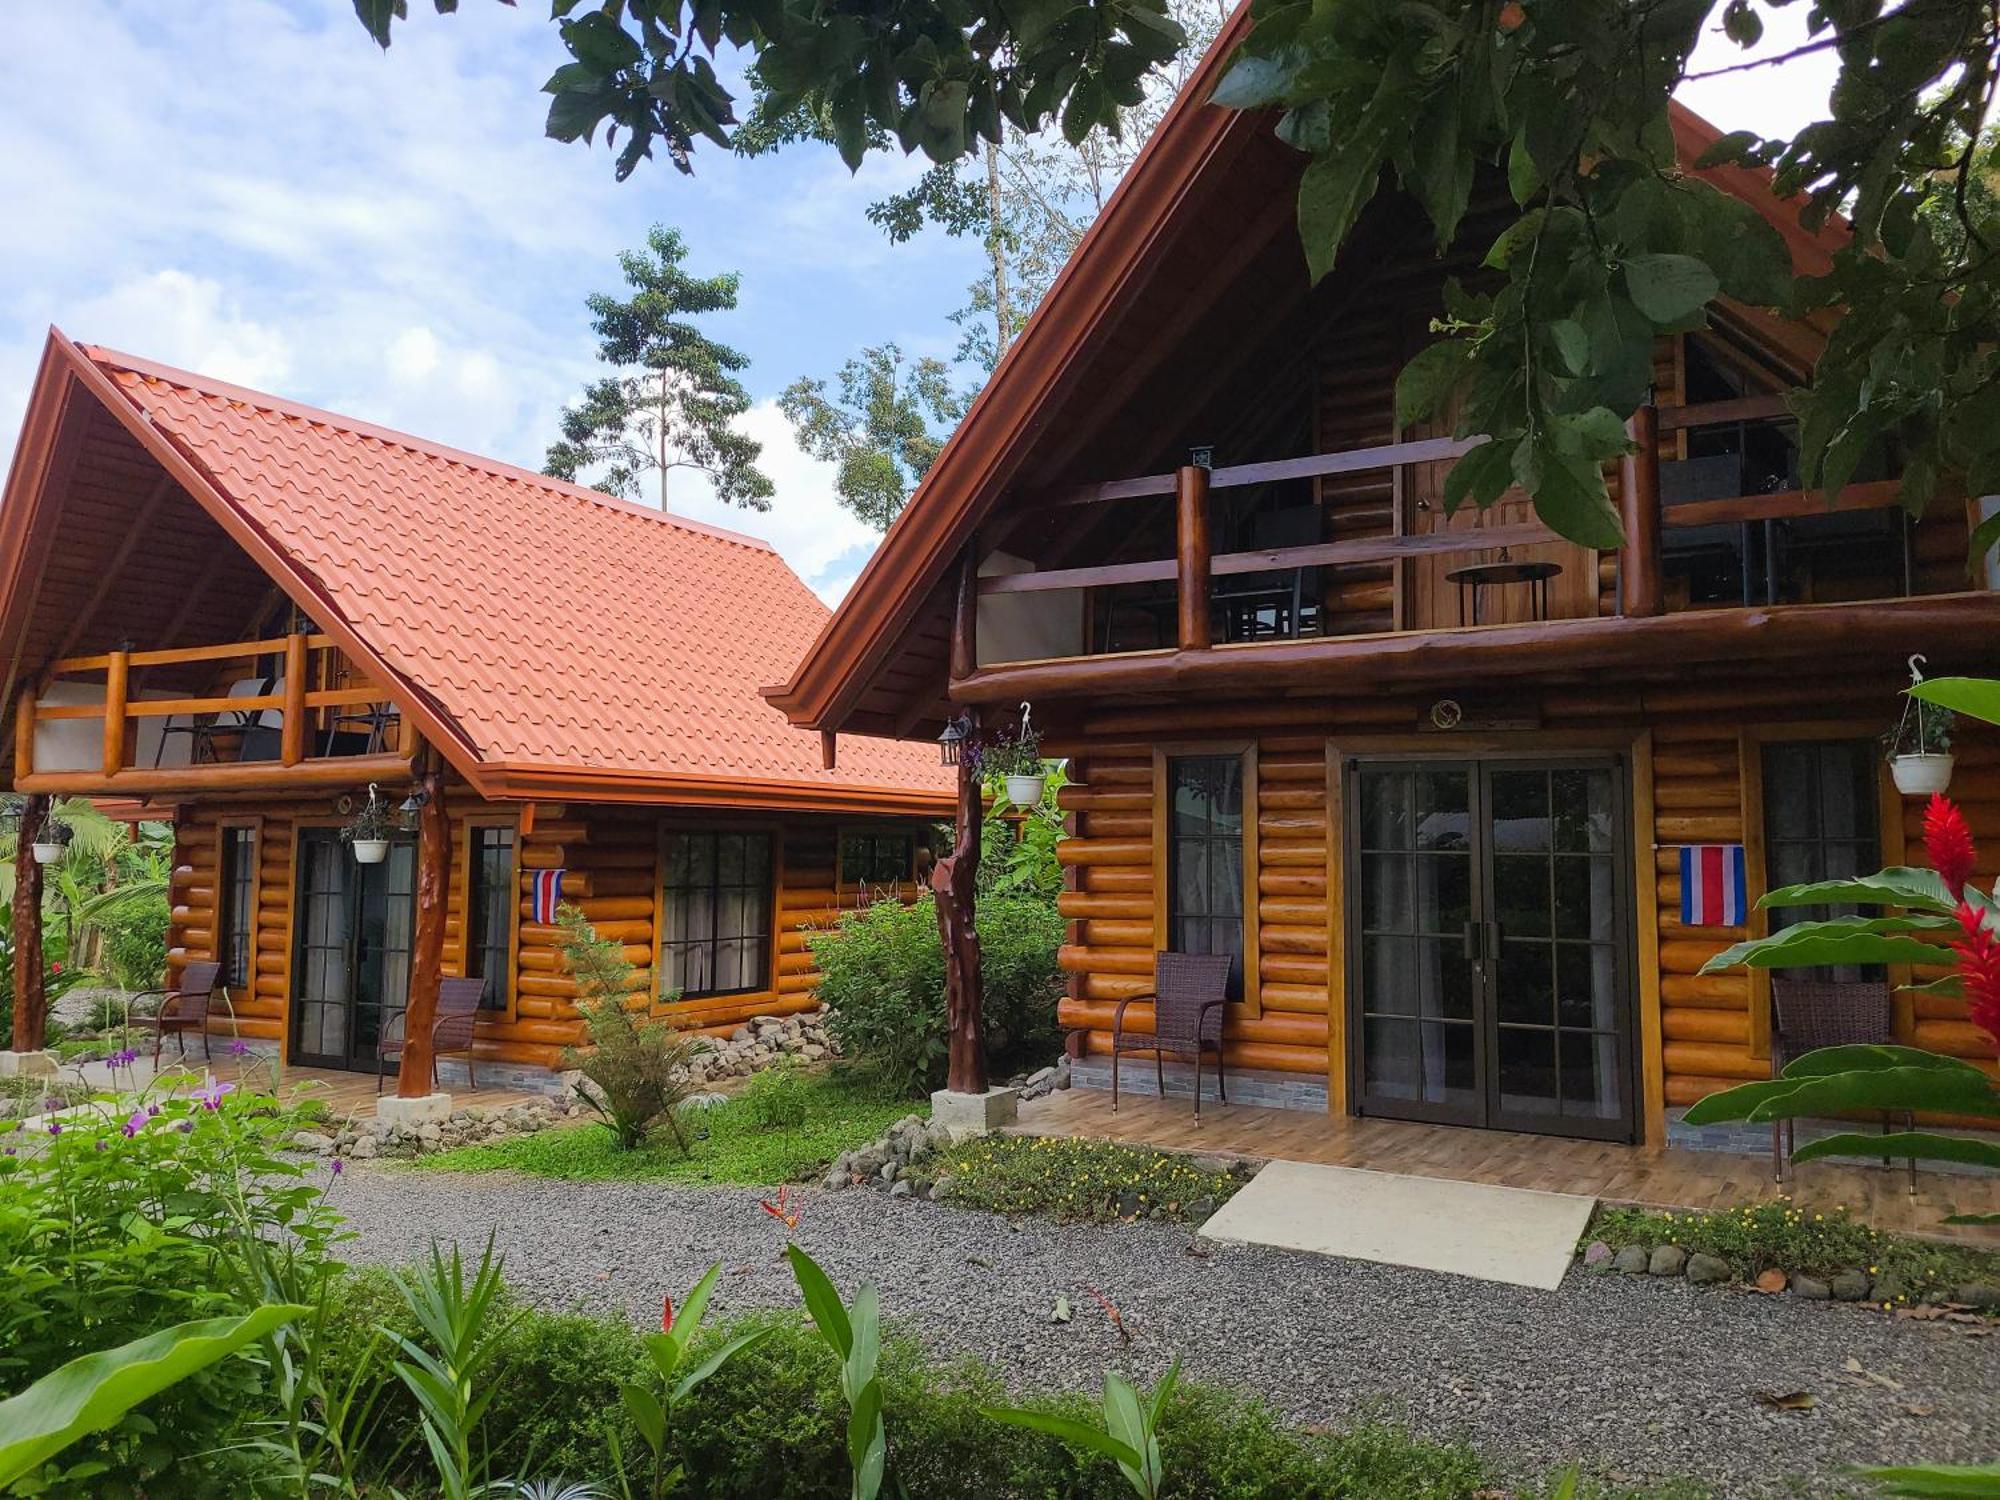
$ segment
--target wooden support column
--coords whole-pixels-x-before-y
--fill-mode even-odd
[[[129,674],[129,651],[115,650],[109,653],[106,674],[102,751],[102,770],[106,777],[115,776],[124,766]]]
[[[948,1088],[958,1093],[986,1093],[989,1081],[981,1024],[982,993],[980,944],[975,924],[975,897],[983,815],[982,787],[975,756],[963,755],[958,766],[954,849],[933,864],[931,881],[946,967],[946,996],[948,1031]],[[971,710],[967,746],[977,743],[980,725],[978,710]],[[961,600],[970,590],[968,584],[961,581]],[[977,583],[969,567],[965,576]]]
[[[1636,618],[1660,615],[1664,607],[1660,564],[1662,523],[1659,478],[1657,408],[1650,404],[1640,406],[1626,426],[1637,450],[1620,461],[1620,496],[1625,545],[1618,556],[1622,613]]]
[[[1177,530],[1178,644],[1182,650],[1201,650],[1211,646],[1210,601],[1211,554],[1208,517],[1209,469],[1195,465],[1181,466],[1176,475]]]
[[[979,545],[976,533],[967,543],[961,558],[950,645],[949,675],[954,681],[970,676],[978,667],[977,643],[978,579]]]
[[[15,743],[15,774],[17,781],[33,774],[34,768],[37,713],[37,698],[34,684],[30,683],[23,687],[16,700]]]
[[[442,777],[433,766],[420,783],[425,796],[418,823],[414,900],[415,904],[410,976],[405,1023],[406,1043],[400,1061],[396,1094],[402,1098],[419,1098],[434,1092],[432,1034],[441,979],[450,845],[448,819],[444,803]]]
[[[286,766],[295,766],[304,758],[307,726],[306,698],[308,668],[307,637],[301,633],[294,633],[287,636],[284,658],[285,691],[281,732],[281,763]]]
[[[40,1052],[46,1040],[46,1003],[42,925],[42,867],[34,860],[31,845],[49,810],[49,797],[37,794],[25,797],[21,807],[15,859],[15,882],[12,911],[13,958],[15,981],[11,1046],[15,1052]]]

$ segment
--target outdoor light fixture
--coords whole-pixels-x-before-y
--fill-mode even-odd
[[[962,712],[948,720],[938,739],[942,765],[955,766],[960,763],[963,743],[967,738],[971,729],[970,717]]]
[[[407,819],[415,818],[429,800],[429,794],[421,785],[413,788],[406,798],[400,805],[399,811]]]

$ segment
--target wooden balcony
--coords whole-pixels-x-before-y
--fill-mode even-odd
[[[143,795],[202,790],[260,790],[352,785],[372,779],[408,779],[416,748],[414,728],[380,686],[359,678],[328,635],[299,633],[280,637],[165,650],[123,651],[58,659],[18,697],[15,730],[15,787],[20,792],[66,795]],[[228,684],[223,692],[187,690],[189,684]]]
[[[1740,636],[1748,652],[1775,657],[1807,648],[1818,634],[1862,629],[1899,645],[1904,631],[1934,637],[1991,617],[1993,597],[1959,583],[1940,583],[1943,549],[1955,547],[1949,569],[1962,570],[1965,529],[1936,508],[1926,520],[1932,582],[1925,587],[1914,562],[1916,526],[1903,518],[1899,480],[1852,482],[1834,500],[1748,473],[1747,441],[1733,466],[1688,458],[1689,436],[1708,428],[1755,428],[1765,435],[1791,421],[1781,396],[1757,396],[1665,409],[1643,408],[1629,425],[1636,450],[1621,463],[1611,490],[1622,515],[1625,545],[1603,555],[1564,540],[1540,522],[1517,490],[1486,512],[1446,515],[1436,497],[1449,464],[1481,440],[1439,438],[1227,467],[1186,466],[1173,473],[1082,485],[1026,497],[1056,537],[1079,530],[1072,518],[1119,504],[1136,524],[1101,531],[1159,545],[1165,516],[1140,510],[1146,501],[1173,502],[1173,556],[1046,567],[996,554],[975,560],[961,590],[951,696],[961,702],[1004,701],[1040,693],[1152,691],[1204,681],[1217,688],[1252,691],[1304,687],[1301,674],[1348,686],[1464,674],[1505,659],[1576,671],[1621,664],[1643,638],[1667,661],[1687,649],[1716,653]],[[1330,540],[1214,552],[1209,543],[1213,492],[1310,482],[1313,500],[1293,506]],[[1328,479],[1373,473],[1392,500],[1368,535],[1345,537],[1322,501]],[[1785,552],[1788,523],[1825,530],[1815,519],[1864,512],[1884,518]],[[1690,586],[1690,561],[1706,549],[1736,556],[1739,584]],[[1119,638],[1102,624],[1120,606],[1150,629]],[[1812,581],[1815,564],[1844,575]],[[1552,609],[1548,580],[1564,580]]]

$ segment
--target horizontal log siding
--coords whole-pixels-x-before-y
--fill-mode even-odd
[[[1150,990],[1155,933],[1151,743],[1239,742],[1254,734],[1258,747],[1258,928],[1262,1014],[1253,1018],[1233,1006],[1225,1027],[1228,1058],[1236,1065],[1318,1073],[1327,1067],[1328,966],[1340,963],[1338,914],[1327,911],[1326,738],[1366,755],[1369,737],[1414,735],[1430,700],[1377,698],[1104,710],[1086,719],[1077,732],[1044,741],[1049,753],[1069,756],[1072,781],[1059,795],[1075,832],[1058,849],[1072,886],[1058,898],[1070,932],[1060,960],[1071,985],[1060,1016],[1089,1052],[1107,1051],[1115,1002]],[[1707,959],[1745,935],[1744,928],[1681,926],[1677,845],[1744,841],[1745,794],[1737,727],[1852,724],[1831,737],[1868,734],[1894,702],[1893,684],[1793,676],[1726,687],[1671,685],[1526,691],[1509,703],[1509,718],[1535,718],[1569,736],[1545,752],[1560,756],[1601,734],[1600,748],[1623,751],[1641,728],[1653,731],[1653,823],[1634,837],[1659,847],[1635,852],[1635,866],[1654,872],[1636,898],[1657,908],[1661,1053],[1657,1063],[1667,1106],[1679,1106],[1740,1081],[1768,1076],[1769,1064],[1753,1040],[1750,978],[1743,972],[1701,976]],[[1953,791],[1979,840],[1981,881],[2000,879],[2000,734],[1975,725],[1961,729]],[[1916,995],[1911,1006],[1911,1041],[1991,1064],[1992,1043],[1967,1021],[1964,1001]],[[1901,802],[1905,847],[1885,850],[1887,858],[1923,863],[1920,801]],[[1474,733],[1426,736],[1440,759],[1477,753],[1462,747]],[[1150,1005],[1129,1008],[1127,1027],[1150,1030]],[[1487,738],[1534,750],[1531,731]]]
[[[485,1060],[557,1067],[564,1047],[583,1039],[574,983],[560,955],[561,930],[533,923],[528,884],[534,869],[564,868],[564,899],[577,906],[602,934],[618,938],[635,967],[633,996],[653,996],[661,813],[539,804],[528,833],[517,840],[520,905],[512,987],[513,1013],[481,1016],[475,1054]],[[291,990],[295,830],[300,821],[332,821],[331,798],[319,797],[187,806],[177,822],[168,974],[176,977],[187,962],[214,957],[220,823],[244,815],[261,818],[255,976],[251,995],[232,995],[243,1036],[276,1041],[285,1037]],[[836,830],[864,820],[792,819],[782,824],[744,819],[773,833],[775,873],[771,983],[755,994],[683,1001],[659,1008],[692,1029],[724,1034],[750,1015],[798,1013],[816,1007],[818,976],[806,937],[863,898],[835,890]],[[446,792],[452,834],[442,972],[453,977],[465,973],[468,892],[465,826],[468,815],[518,814],[518,807],[477,802],[462,787]],[[721,819],[688,826],[732,826]]]

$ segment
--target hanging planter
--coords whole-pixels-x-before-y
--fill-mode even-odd
[[[1910,797],[1928,797],[1948,790],[1955,762],[1950,747],[1955,718],[1952,712],[1907,696],[1903,715],[1897,726],[1886,739],[1891,776],[1900,794]],[[1922,683],[1922,655],[1909,658],[1912,685]]]
[[[341,836],[351,847],[355,860],[361,864],[380,864],[387,858],[391,837],[398,825],[398,817],[380,796],[376,784],[370,783],[365,801],[341,831]]]
[[[1023,702],[1019,721],[1011,730],[1003,729],[981,749],[979,765],[982,771],[1001,778],[1008,801],[1023,811],[1039,806],[1045,790],[1046,776],[1044,763],[1039,752],[1040,735],[1031,725],[1031,705]]]

